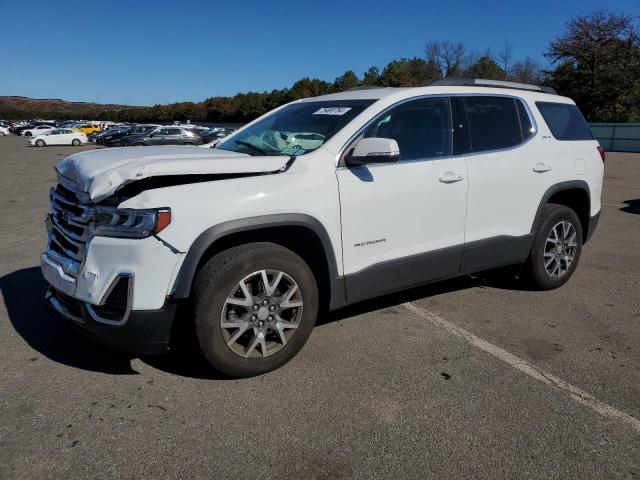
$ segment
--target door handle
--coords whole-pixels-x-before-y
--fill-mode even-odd
[[[439,179],[440,182],[445,183],[455,183],[463,180],[464,176],[463,175],[454,173],[455,172],[448,171],[443,174]]]
[[[540,162],[538,162],[533,169],[534,172],[541,173],[546,172],[552,170],[552,167],[544,163]]]

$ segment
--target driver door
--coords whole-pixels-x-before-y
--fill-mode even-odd
[[[454,155],[454,137],[450,99],[445,97],[433,97],[413,100],[393,108],[377,117],[364,132],[363,136],[395,139],[399,146],[401,159],[398,163],[372,164],[355,167],[340,166],[337,171],[340,192],[344,271],[349,302],[358,300],[433,280],[456,275],[460,270],[463,250],[468,181],[466,165],[463,157]]]

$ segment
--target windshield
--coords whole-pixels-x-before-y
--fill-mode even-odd
[[[274,156],[281,155],[298,156],[311,152],[321,146],[371,104],[376,100],[342,100],[335,101],[300,102],[289,105],[271,114],[219,145],[217,149],[245,153],[251,155],[263,155]]]

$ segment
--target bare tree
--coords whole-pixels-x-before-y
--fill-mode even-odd
[[[425,48],[425,54],[427,62],[432,62],[439,65],[440,57],[440,52],[441,48],[440,46],[440,42],[436,41],[431,41],[426,43]]]
[[[425,46],[425,55],[428,62],[433,62],[439,66],[442,76],[452,76],[461,75],[464,70],[467,63],[466,57],[468,53],[465,47],[461,42],[439,41],[430,41]]]
[[[542,83],[544,79],[542,69],[538,61],[530,57],[526,57],[526,58],[513,64],[513,66],[509,74],[510,78],[514,81],[524,83],[535,84]]]
[[[498,57],[502,64],[502,66],[505,72],[509,72],[509,67],[513,57],[513,45],[507,40],[505,40],[500,47],[499,54],[498,52]]]

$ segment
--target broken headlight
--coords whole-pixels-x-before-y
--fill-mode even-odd
[[[110,207],[96,207],[93,217],[92,228],[94,235],[99,236],[126,238],[146,238],[160,232],[171,223],[171,211],[169,208],[153,209],[121,209]]]

